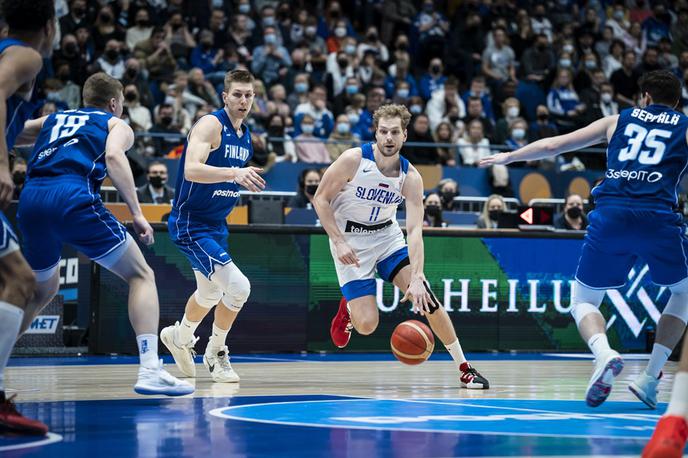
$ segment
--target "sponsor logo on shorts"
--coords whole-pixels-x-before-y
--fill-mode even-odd
[[[647,171],[643,170],[639,171],[635,170],[622,170],[608,169],[605,176],[609,179],[620,179],[630,181],[642,181],[650,183],[654,183],[660,181],[663,177],[662,173],[655,171]]]
[[[226,190],[215,190],[213,193],[212,198],[217,197],[226,197],[237,198],[241,195],[238,191]]]
[[[37,160],[40,161],[48,157],[58,149],[58,147],[52,147],[44,150],[39,153],[38,156]]]

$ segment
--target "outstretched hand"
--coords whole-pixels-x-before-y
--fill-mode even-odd
[[[511,152],[506,152],[504,153],[500,153],[490,156],[481,159],[479,163],[479,167],[484,168],[493,165],[500,165],[498,164],[506,165],[512,162]]]

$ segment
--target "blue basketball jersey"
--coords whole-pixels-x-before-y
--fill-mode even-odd
[[[78,110],[70,110],[51,114],[45,120],[33,150],[27,168],[27,181],[42,177],[77,176],[86,178],[83,183],[88,183],[91,189],[96,191],[106,176],[105,149],[106,142],[109,131],[108,124],[113,115],[98,108],[83,108]]]
[[[688,145],[686,141],[686,133],[688,129],[688,116],[663,105],[654,104],[644,108],[630,108],[622,111],[619,116],[617,125],[607,148],[607,161],[608,169],[602,183],[593,189],[592,194],[596,202],[615,200],[622,204],[626,201],[654,205],[660,208],[675,207],[678,203],[678,187],[688,165]]]
[[[17,94],[12,94],[6,101],[6,139],[8,150],[13,148],[17,138],[23,129],[25,121],[30,119],[37,106],[30,97],[26,100]],[[0,55],[8,48],[12,46],[21,46],[28,47],[28,45],[19,40],[11,38],[0,39]]]
[[[185,158],[188,142],[184,149],[180,161],[174,203],[171,217],[179,217],[182,213],[191,219],[197,219],[208,222],[223,222],[239,200],[239,185],[233,182],[227,182],[208,184],[192,182],[185,179],[184,174]],[[253,155],[249,129],[246,125],[242,125],[242,134],[239,138],[226,112],[224,107],[205,116],[216,116],[222,125],[221,143],[217,149],[210,152],[205,164],[216,167],[227,167],[240,168],[244,167]]]

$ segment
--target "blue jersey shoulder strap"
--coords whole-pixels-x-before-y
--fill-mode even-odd
[[[409,161],[404,157],[400,155],[401,169],[404,174],[407,174],[408,172],[409,165]]]
[[[371,161],[375,162],[375,160],[373,150],[373,146],[372,148],[373,143],[366,143],[361,146],[362,152],[362,157]]]

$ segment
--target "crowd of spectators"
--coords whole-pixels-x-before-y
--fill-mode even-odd
[[[638,103],[638,75],[653,69],[670,69],[683,81],[688,81],[688,1],[604,0],[553,0],[547,1],[487,0],[292,0],[56,0],[59,31],[54,53],[39,77],[36,97],[43,102],[36,116],[81,105],[81,86],[89,75],[99,70],[123,81],[125,97],[124,119],[139,133],[134,151],[148,163],[151,159],[179,156],[185,135],[198,118],[222,106],[221,93],[224,73],[235,68],[249,68],[256,76],[254,109],[248,121],[252,130],[255,165],[266,166],[282,161],[328,164],[357,142],[373,140],[372,113],[385,101],[406,104],[413,116],[408,132],[408,142],[421,142],[422,146],[403,148],[412,164],[469,167],[496,150],[517,148],[540,138],[568,131]],[[592,154],[527,165],[563,169],[602,168],[604,155]],[[501,171],[493,174],[498,190],[508,186]],[[688,91],[683,87],[683,102],[688,102]],[[678,108],[688,112],[688,103]]]

